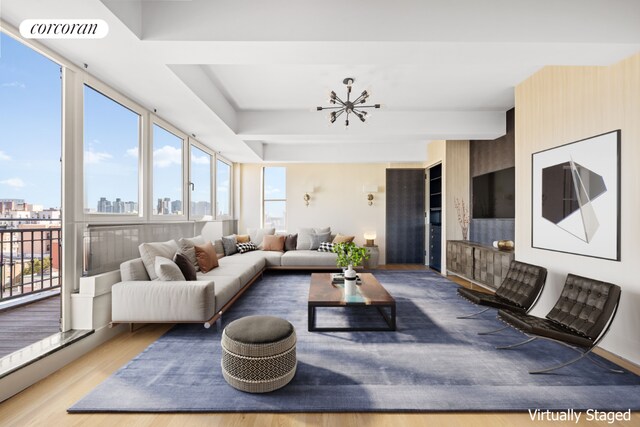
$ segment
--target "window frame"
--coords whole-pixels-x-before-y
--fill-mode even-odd
[[[192,137],[188,137],[188,151],[187,155],[188,159],[188,172],[186,184],[188,193],[188,221],[214,221],[215,219],[214,207],[215,201],[215,165],[216,153],[212,150]],[[192,147],[197,148],[209,155],[211,159],[209,171],[210,175],[210,204],[211,208],[209,215],[199,216],[194,215],[191,208],[192,196],[191,183],[192,185],[191,177],[192,168],[191,155],[191,151]]]
[[[214,209],[214,217],[217,221],[233,219],[234,215],[233,203],[234,197],[234,164],[222,156],[216,153],[215,160],[215,174],[213,178],[214,188],[214,206],[217,206],[217,199],[218,195],[217,188],[217,176],[218,160],[230,167],[229,176],[229,195],[228,199],[229,205],[229,213],[226,215],[217,215],[217,209]]]
[[[90,75],[85,73],[79,84],[79,102],[78,113],[81,118],[78,123],[80,138],[82,144],[78,154],[79,160],[78,168],[82,171],[82,177],[81,208],[83,216],[88,223],[106,223],[141,222],[148,218],[146,202],[147,190],[143,187],[148,176],[148,168],[145,164],[145,159],[148,159],[150,148],[145,142],[150,140],[149,131],[149,112],[138,104],[127,98]],[[84,116],[85,106],[84,91],[85,85],[140,116],[138,131],[138,212],[134,214],[92,213],[85,212],[86,204],[86,187],[84,169],[84,153],[85,149],[84,130]]]
[[[287,170],[286,166],[270,165],[272,166],[262,166],[261,171],[261,221],[260,219],[261,228],[265,228],[265,202],[276,202],[281,201],[285,202],[285,206],[284,231],[288,230],[287,229],[288,219],[287,209],[286,209],[288,202],[288,195],[285,195],[285,198],[272,199],[272,198],[267,199],[265,196],[265,172],[267,168],[281,168],[285,169],[285,193],[287,193],[286,189],[286,185],[287,181],[286,178]],[[275,231],[281,231],[280,229]]]
[[[148,207],[149,218],[154,221],[179,222],[183,222],[188,221],[190,208],[190,204],[185,208],[185,200],[188,193],[189,169],[187,161],[190,161],[190,147],[188,141],[190,137],[166,121],[154,114],[150,114],[149,121],[149,129],[148,133],[149,137],[149,144],[148,155],[145,157],[148,162],[148,181],[149,184],[147,205]],[[164,130],[174,135],[182,140],[181,177],[182,181],[181,185],[182,191],[183,215],[159,215],[153,213],[154,199],[154,165],[153,152],[154,148],[153,129],[154,124],[158,126]]]

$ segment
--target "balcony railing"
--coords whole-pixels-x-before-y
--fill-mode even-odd
[[[28,295],[61,287],[62,282],[61,265],[61,228],[57,219],[8,219],[0,218],[0,232],[0,301]]]

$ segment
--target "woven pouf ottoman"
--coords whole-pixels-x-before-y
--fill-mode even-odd
[[[228,383],[235,388],[244,392],[259,393],[269,392],[280,388],[289,383],[295,374],[297,365],[296,350],[296,336],[294,326],[284,319],[270,316],[249,316],[231,322],[223,331],[221,342],[222,346],[222,358],[221,363],[223,376]]]

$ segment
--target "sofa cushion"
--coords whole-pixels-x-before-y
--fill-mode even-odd
[[[228,303],[240,290],[242,286],[239,279],[234,276],[216,276],[214,280],[215,286],[215,308],[216,312],[220,311],[224,305]]]
[[[288,236],[287,234],[285,241],[284,250],[287,251],[296,250],[298,237],[298,234],[289,234]]]
[[[199,245],[195,246],[196,258],[201,272],[205,273],[217,267],[218,267],[218,259],[213,246],[210,241],[203,245]]]
[[[335,253],[323,252],[319,252],[315,250],[298,250],[294,251],[286,252],[281,256],[281,266],[318,266],[327,267],[329,266],[336,267],[337,256]]]
[[[266,264],[265,261],[265,257],[261,255],[263,253],[260,251],[256,251],[245,254],[236,254],[232,256],[226,257],[222,260],[219,261],[221,266],[228,265],[251,265],[253,268],[255,274],[260,273],[264,268]],[[253,254],[257,254],[257,256],[250,256]]]
[[[267,235],[275,235],[275,228],[263,228],[259,229],[255,228],[248,228],[247,231],[250,237],[250,241],[254,243],[258,248],[262,244],[264,236]]]
[[[325,228],[302,228],[298,229],[298,238],[296,248],[298,250],[317,250],[321,242],[331,242],[331,235],[330,226]]]
[[[165,242],[142,243],[139,247],[139,251],[146,270],[151,280],[157,280],[158,276],[155,272],[155,259],[158,255],[171,260],[178,250],[178,245],[174,240],[170,240]]]
[[[196,270],[188,258],[181,253],[177,252],[173,259],[185,278],[187,281],[197,280]]]
[[[216,286],[213,280],[193,281],[172,282],[156,281],[152,283],[136,281],[130,282],[120,282],[112,286],[112,321],[117,322],[184,321],[205,321],[214,316],[216,304]]]
[[[143,262],[141,258],[137,258],[132,260],[121,263],[120,265],[121,281],[149,281],[151,280],[147,272]]]
[[[225,256],[234,255],[237,251],[237,246],[236,248],[237,243],[236,236],[234,235],[230,235],[228,236],[223,236],[221,240],[223,245],[224,251]]]
[[[194,247],[197,245],[203,245],[206,243],[205,239],[201,236],[196,236],[192,238],[181,238],[178,240],[178,244],[180,251],[183,255],[187,257],[197,271],[199,268],[197,261]]]
[[[268,251],[284,251],[284,247],[287,236],[281,235],[268,235],[264,236],[263,243],[263,249],[261,250]]]
[[[165,258],[160,256],[156,256],[155,261],[154,268],[159,280],[164,281],[185,281],[186,279],[177,264],[170,259]]]
[[[215,280],[216,277],[221,276],[230,276],[239,278],[242,286],[246,285],[256,274],[253,264],[236,264],[226,263],[206,273],[199,273],[198,280]]]
[[[246,260],[259,260],[259,269],[262,270],[266,265],[267,267],[274,266],[281,266],[280,259],[283,253],[274,251],[255,251],[244,254],[237,254],[231,257],[232,260],[236,259],[236,263],[249,262]]]

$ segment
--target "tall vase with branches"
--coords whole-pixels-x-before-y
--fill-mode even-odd
[[[454,200],[454,204],[456,209],[458,222],[461,228],[463,240],[468,240],[469,223],[470,223],[469,207],[465,204],[464,199],[458,199],[457,196]]]

